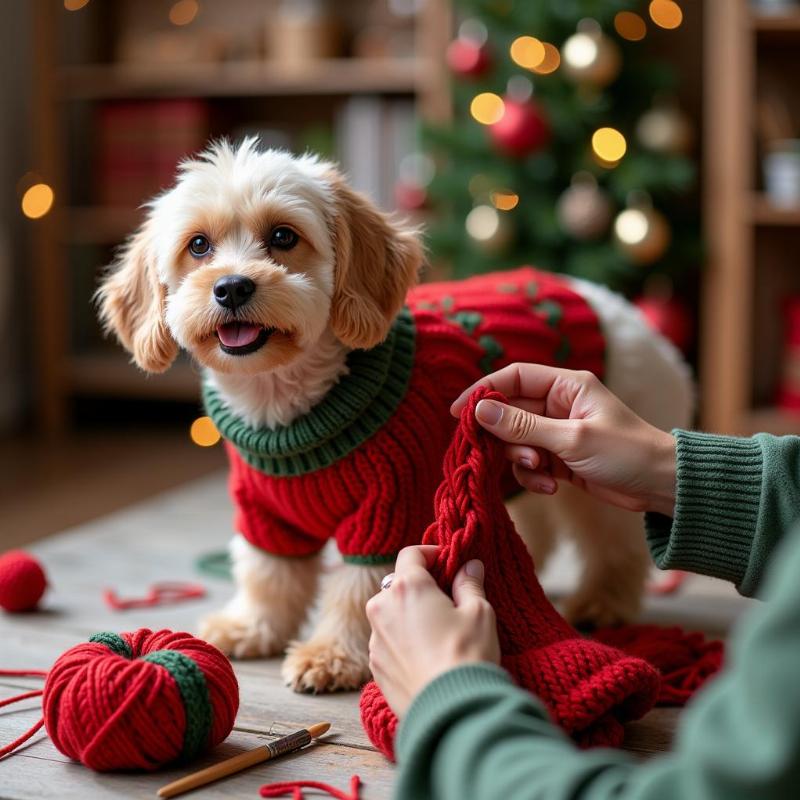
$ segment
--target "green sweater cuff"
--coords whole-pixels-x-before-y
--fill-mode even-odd
[[[646,534],[652,556],[660,569],[678,569],[695,572],[731,581],[742,591],[747,591],[742,585],[749,566],[759,512],[762,486],[763,457],[760,443],[755,439],[742,439],[675,430],[677,471],[675,515],[673,519],[654,513],[646,513]]]
[[[476,699],[484,699],[487,693],[506,693],[509,688],[516,691],[510,675],[500,667],[487,662],[470,664],[447,671],[430,682],[415,698],[399,727],[395,745],[396,754],[400,764],[420,739],[429,736],[437,736],[441,725],[447,722],[453,713],[463,714],[466,706]],[[547,712],[542,705],[542,717],[548,717]],[[538,704],[538,700],[531,695],[531,701]]]

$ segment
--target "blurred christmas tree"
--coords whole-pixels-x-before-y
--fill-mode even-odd
[[[646,41],[654,25],[669,29],[681,24],[681,8],[671,0],[540,0],[454,0],[462,22],[447,55],[453,75],[454,118],[450,126],[423,130],[423,142],[435,160],[413,160],[398,193],[398,202],[408,208],[426,203],[434,212],[428,240],[434,258],[449,263],[456,277],[525,263],[601,282],[629,295],[640,295],[646,279],[662,275],[661,286],[684,283],[699,261],[696,210],[684,198],[694,183],[695,167],[688,155],[693,141],[691,126],[673,100],[675,70],[653,61]]]

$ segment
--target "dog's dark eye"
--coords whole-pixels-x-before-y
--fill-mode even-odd
[[[190,241],[188,247],[190,254],[197,258],[205,257],[211,250],[211,245],[207,237],[200,235],[195,235]]]
[[[283,250],[288,250],[294,247],[297,243],[299,238],[295,231],[285,226],[281,226],[274,229],[271,234],[269,242],[270,247],[274,247]]]

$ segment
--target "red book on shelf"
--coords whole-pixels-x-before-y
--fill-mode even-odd
[[[190,99],[113,102],[104,104],[98,109],[96,191],[97,202],[102,205],[136,207],[156,193],[172,184],[178,162],[183,158],[203,148],[209,133],[209,110],[206,102]]]

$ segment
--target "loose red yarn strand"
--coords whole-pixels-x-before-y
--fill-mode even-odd
[[[29,730],[7,745],[0,747],[0,759],[13,752],[37,733],[44,726],[44,719],[42,718],[29,729]],[[46,677],[48,672],[43,670],[0,670],[0,677]],[[0,708],[28,699],[41,696],[44,690],[32,690],[12,697],[0,700]]]
[[[361,781],[359,775],[352,775],[348,794],[326,783],[308,780],[303,780],[279,782],[262,786],[259,791],[261,797],[268,798],[285,796],[291,791],[293,800],[303,800],[302,788],[309,788],[325,792],[337,800],[359,800]]]
[[[161,582],[153,585],[144,597],[138,598],[121,599],[113,589],[106,589],[103,594],[104,601],[111,610],[124,610],[159,606],[204,597],[206,593],[205,588],[199,584],[184,582]]]

